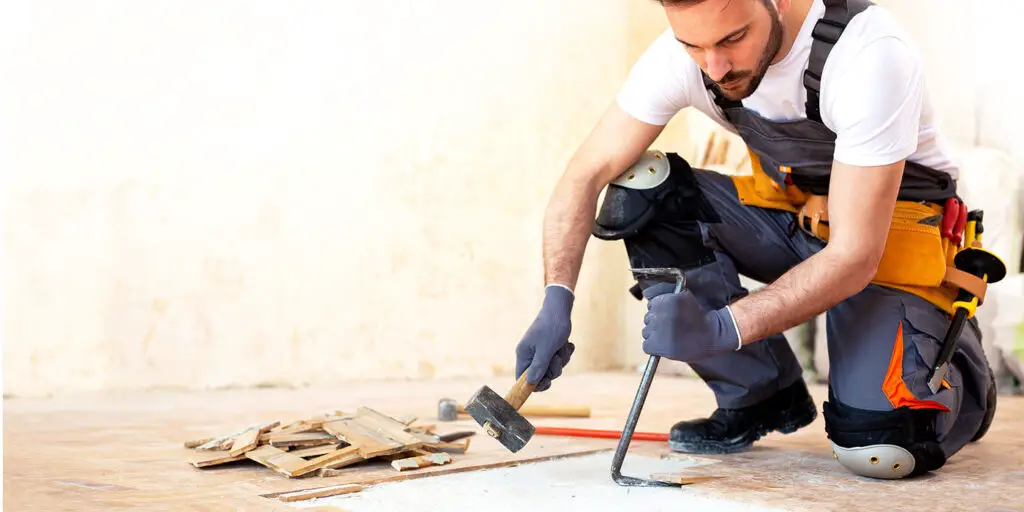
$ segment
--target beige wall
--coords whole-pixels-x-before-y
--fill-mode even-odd
[[[124,0],[99,4],[78,2],[18,3],[5,18],[5,78],[0,84],[7,133],[4,157],[4,392],[19,396],[91,389],[325,383],[354,379],[512,374],[514,345],[538,309],[541,289],[540,225],[549,192],[570,154],[611,99],[633,61],[667,25],[656,3],[585,0],[497,2],[131,2]],[[975,34],[1014,33],[986,28],[1013,17],[991,14],[966,26],[956,21],[967,10],[954,1],[885,0],[922,40],[935,100],[956,143],[982,138],[1012,150],[1023,137],[988,94],[976,93],[975,79],[991,91],[1004,66],[978,78],[946,64],[951,56],[980,68],[997,58],[971,42]],[[639,339],[643,305],[628,297],[627,263],[620,245],[592,240],[579,286],[573,340],[579,347],[568,372],[629,366],[644,361]],[[683,115],[674,120],[655,146],[693,158],[709,127],[705,117]]]
[[[13,7],[2,102],[11,131],[4,173],[8,198],[4,218],[4,392],[18,396],[91,389],[321,383],[351,379],[506,374],[511,382],[515,344],[536,313],[541,296],[540,225],[549,191],[571,153],[610,100],[628,68],[636,32],[626,5],[614,0],[486,2],[403,2],[24,2]],[[569,371],[622,366],[627,273],[619,245],[592,244],[584,268],[574,320],[574,341],[580,346]]]

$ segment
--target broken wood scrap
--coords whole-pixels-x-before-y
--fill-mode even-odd
[[[278,425],[278,421],[251,425],[230,434],[212,439],[205,443],[196,447],[196,449],[203,450],[229,450],[233,443],[234,439],[252,430],[256,430],[261,433],[265,432]]]
[[[184,445],[185,448],[196,448],[213,440],[215,438],[201,438],[203,439],[190,440],[185,442]]]
[[[297,491],[280,494],[277,498],[281,501],[286,502],[290,502],[316,498],[334,496],[358,492],[362,490],[362,486],[355,484],[344,484],[342,485],[324,487],[316,489]]]
[[[256,429],[252,429],[247,431],[234,439],[231,446],[229,454],[232,456],[237,456],[242,455],[251,450],[255,449],[259,445],[260,431]]]
[[[334,436],[325,432],[305,432],[297,434],[283,434],[273,435],[268,438],[267,443],[277,448],[306,447],[318,446],[326,444],[335,444],[339,440]]]
[[[246,458],[245,454],[233,455],[224,451],[219,450],[215,451],[205,451],[197,453],[189,458],[189,463],[195,467],[202,468],[238,461]]]
[[[433,465],[442,465],[452,462],[451,456],[446,453],[433,453],[435,454],[425,455],[395,460],[391,462],[391,466],[398,471],[417,469]]]
[[[426,434],[436,429],[436,424],[426,424],[428,425],[411,426],[406,428],[406,431],[413,433]]]
[[[379,458],[384,463],[403,461],[399,466],[404,470],[451,462],[450,453],[464,453],[469,442],[453,443],[444,441],[433,433],[435,425],[413,425],[417,417],[410,415],[392,417],[367,407],[359,407],[355,414],[343,415],[341,411],[330,411],[311,417],[288,422],[276,421],[249,425],[227,435],[186,441],[183,446],[194,451],[203,451],[189,457],[188,462],[199,469],[230,462],[249,460],[289,478],[313,475],[329,476],[341,469]],[[462,438],[475,432],[456,432],[453,436]]]
[[[289,452],[298,457],[307,457],[323,455],[332,452],[342,446],[337,443],[333,444],[327,444],[323,445],[297,449]]]
[[[424,449],[429,451],[436,452],[456,453],[458,454],[465,453],[468,449],[470,442],[470,438],[466,438],[459,442],[454,442],[448,443],[444,442],[428,444],[424,446]]]

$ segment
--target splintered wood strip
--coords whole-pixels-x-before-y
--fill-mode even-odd
[[[205,438],[201,439],[187,441],[183,444],[185,448],[196,448],[213,440],[215,438]]]
[[[339,420],[324,424],[323,429],[327,432],[352,445],[357,447],[361,456],[367,459],[399,452],[406,449],[404,445],[366,427],[354,418]]]
[[[680,474],[666,473],[652,473],[651,478],[652,480],[676,484],[687,485],[724,478],[726,478],[721,476],[685,476]]]
[[[304,458],[307,457],[323,455],[334,451],[339,448],[340,444],[337,443],[333,444],[329,444],[288,451],[293,455]]]
[[[468,450],[470,442],[470,438],[464,438],[462,442],[440,443],[429,444],[424,446],[425,449],[438,452],[454,453],[459,454],[464,453]]]
[[[309,424],[318,429],[325,423],[341,419],[347,416],[346,414],[339,410],[328,411],[304,421]]]
[[[409,432],[409,434],[413,436],[417,439],[424,444],[435,444],[441,442],[440,438],[438,436],[434,435],[425,434],[417,432]]]
[[[277,433],[286,431],[293,428],[302,426],[306,424],[305,420],[297,420],[287,424],[282,424],[277,427],[271,430],[271,433]]]
[[[257,447],[260,435],[260,431],[255,429],[247,431],[241,435],[236,437],[229,452],[231,456],[236,456],[244,454],[244,453]]]
[[[319,432],[308,432],[297,434],[279,434],[273,435],[268,438],[268,443],[272,446],[280,448],[287,447],[304,447],[319,446],[325,444],[333,444],[337,443],[337,438],[329,433]]]
[[[610,451],[606,446],[601,448],[583,449],[575,451],[557,453],[538,457],[510,458],[504,455],[498,461],[482,463],[470,463],[465,465],[451,464],[443,466],[425,468],[420,471],[410,471],[396,472],[385,469],[360,471],[320,471],[321,476],[350,476],[360,480],[347,483],[359,484],[365,487],[384,483],[451,474],[519,465],[557,459],[582,456],[596,453]],[[284,492],[272,492],[259,495],[266,498],[276,498]],[[293,489],[285,492],[296,492]],[[315,490],[318,488],[311,488],[307,490]]]
[[[344,457],[342,457],[323,465],[321,469],[329,469],[334,470],[349,466],[362,461],[367,460],[361,456],[357,447],[350,446],[342,449],[348,449],[351,451]]]
[[[419,456],[396,460],[391,462],[391,466],[398,471],[417,469],[433,465],[443,465],[451,462],[452,460],[449,454],[445,453],[436,453],[425,456]]]
[[[233,442],[234,438],[259,425],[253,425],[248,427],[240,429],[227,435],[212,438],[198,446],[194,449],[203,450],[223,450],[228,448],[222,446],[224,443]]]
[[[245,454],[233,455],[224,451],[205,451],[196,453],[189,458],[189,463],[197,468],[201,468],[213,466],[245,459]]]
[[[428,451],[423,448],[416,448],[418,449],[406,450],[400,452],[383,456],[375,457],[374,460],[379,460],[387,462],[419,456],[428,456],[434,454],[435,452]]]
[[[358,448],[349,446],[315,458],[298,467],[292,469],[289,476],[294,477],[298,477],[331,465],[338,464],[345,465],[354,463],[363,460],[358,453]]]
[[[215,438],[201,445],[196,447],[196,449],[203,450],[230,450],[235,438],[251,430],[256,430],[262,433],[267,431],[279,425],[280,421],[268,422],[270,423],[254,424],[226,436]]]
[[[278,500],[285,502],[291,502],[315,498],[334,496],[358,492],[362,490],[362,486],[355,484],[344,484],[311,490],[290,492],[278,496]]]
[[[424,441],[406,431],[407,425],[367,407],[360,407],[357,411],[356,420],[369,429],[375,430],[393,440],[404,445],[406,449],[410,449],[417,448],[423,445]]]
[[[289,425],[285,428],[265,433],[261,439],[262,442],[276,436],[283,436],[306,433],[317,429],[319,426],[314,426],[304,421],[300,421]]]
[[[332,477],[340,475],[346,472],[340,469],[325,468],[321,468],[318,472],[318,476],[323,477]]]
[[[290,477],[296,471],[300,469],[307,464],[306,460],[284,451],[270,445],[263,445],[255,449],[250,451],[245,454],[246,457],[275,471]]]
[[[400,422],[407,426],[411,425],[414,422],[418,419],[415,415],[408,414],[399,416],[395,419]]]

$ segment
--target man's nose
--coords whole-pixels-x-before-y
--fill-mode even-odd
[[[707,70],[705,71],[712,80],[718,82],[731,70],[731,65],[728,58],[721,52],[712,50],[705,53]]]

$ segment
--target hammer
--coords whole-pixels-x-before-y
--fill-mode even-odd
[[[521,415],[518,410],[534,390],[535,386],[526,382],[527,373],[524,372],[503,399],[487,386],[481,387],[466,403],[465,410],[485,431],[488,435],[497,440],[504,446],[513,453],[519,451],[533,437],[535,430],[534,426]]]

